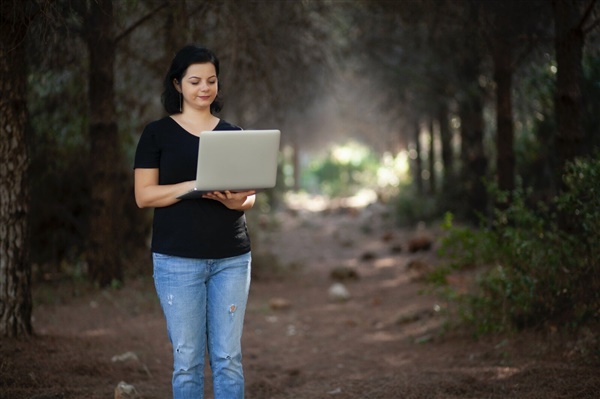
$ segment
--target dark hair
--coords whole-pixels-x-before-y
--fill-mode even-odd
[[[190,65],[201,63],[212,63],[215,67],[217,79],[219,75],[219,61],[215,54],[209,49],[195,45],[187,45],[178,51],[173,60],[164,80],[164,90],[161,96],[161,100],[164,108],[169,115],[180,113],[180,94],[175,88],[173,84],[174,78],[180,83],[183,76]],[[222,103],[219,93],[210,107],[211,112],[219,113],[222,108]],[[218,88],[222,89],[221,81]]]

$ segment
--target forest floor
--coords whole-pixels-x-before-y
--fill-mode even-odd
[[[397,229],[384,206],[374,205],[364,208],[339,207],[318,210],[286,209],[269,218],[258,218],[250,229],[261,230],[254,242],[253,278],[243,339],[247,399],[297,399],[522,398],[600,398],[600,366],[585,348],[598,337],[589,330],[575,337],[566,337],[554,330],[486,337],[475,340],[471,335],[447,328],[447,305],[444,300],[425,289],[422,275],[439,261],[434,252],[440,235],[436,228]],[[34,337],[26,340],[0,339],[0,399],[78,399],[113,398],[120,381],[134,387],[136,393],[119,396],[149,399],[170,398],[171,352],[160,307],[155,294],[147,255],[132,269],[140,271],[126,280],[124,287],[99,290],[73,281],[38,282],[34,287]],[[411,240],[427,238],[433,241],[432,248],[414,252],[409,250]],[[343,284],[350,296],[344,300],[331,298],[330,289],[335,282]],[[207,367],[206,398],[211,398],[210,371]],[[457,276],[455,284],[466,284],[466,277]]]

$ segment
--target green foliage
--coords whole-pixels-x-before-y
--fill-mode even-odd
[[[592,251],[600,240],[600,152],[593,159],[589,160],[576,159],[574,162],[567,165],[567,172],[564,177],[565,192],[557,199],[558,209],[563,213],[565,218],[570,221],[569,227],[588,247],[590,256],[595,256],[595,261],[599,261],[600,253]]]
[[[504,331],[544,325],[559,325],[576,328],[600,316],[600,223],[600,156],[588,159],[579,159],[569,164],[564,175],[565,189],[548,207],[540,204],[534,207],[528,205],[529,190],[518,189],[513,192],[510,203],[503,209],[496,209],[491,228],[475,230],[453,226],[452,215],[447,215],[443,227],[447,231],[440,248],[440,255],[450,261],[444,270],[445,275],[472,265],[486,266],[475,281],[476,291],[460,294],[452,292],[454,299],[458,302],[463,320],[472,325],[477,334]],[[508,198],[506,193],[494,192],[498,201]],[[430,280],[443,286],[444,280],[437,275]]]
[[[420,222],[431,222],[436,221],[443,217],[443,212],[440,205],[444,202],[444,198],[431,195],[419,194],[414,185],[415,184],[401,184],[397,194],[394,198],[395,219],[399,225],[406,226],[414,225]]]
[[[547,53],[538,59],[532,59],[530,63],[516,71],[514,88],[515,120],[515,139],[514,146],[517,168],[520,172],[525,186],[532,188],[538,197],[543,197],[556,190],[559,183],[555,178],[554,166],[557,161],[556,156],[557,152],[555,137],[557,131],[554,96],[556,88],[556,60]],[[583,146],[589,153],[600,146],[600,137],[597,133],[598,129],[598,109],[600,109],[600,58],[597,51],[586,52],[582,60],[583,72],[583,81],[581,86],[583,98],[583,128],[585,133]]]
[[[376,188],[377,180],[377,171],[380,163],[373,151],[367,147],[354,142],[350,142],[345,145],[329,150],[326,155],[313,161],[303,173],[303,185],[314,188],[321,193],[332,197],[353,195],[362,188],[369,187]]]
[[[436,206],[434,197],[426,197],[418,194],[414,188],[410,186],[403,186],[400,190],[395,200],[395,207],[397,219],[400,225],[412,225],[421,221],[430,221],[435,213]]]
[[[542,196],[547,191],[552,192],[556,183],[553,168],[556,155],[555,141],[556,123],[554,100],[556,76],[556,62],[551,56],[545,55],[535,62],[533,61],[524,67],[518,74],[514,89],[515,115],[515,139],[514,146],[516,166],[520,172],[525,186],[532,188]]]
[[[477,231],[465,226],[456,226],[453,222],[454,217],[452,213],[448,212],[444,216],[444,220],[441,227],[447,233],[440,246],[439,250],[448,261],[452,269],[458,270],[462,270],[473,267],[480,262],[488,263],[492,259],[493,255],[492,243],[493,238],[489,231],[485,230]]]

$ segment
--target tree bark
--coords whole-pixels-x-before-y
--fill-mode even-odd
[[[452,142],[452,137],[448,117],[448,107],[445,103],[439,104],[437,118],[439,124],[439,128],[441,145],[441,153],[443,168],[443,184],[442,182],[445,192],[454,179],[454,168]]]
[[[429,160],[428,158],[430,176],[429,174],[429,186],[430,194],[433,195],[437,192],[437,185],[435,171],[436,156],[435,151],[435,140],[434,119],[430,117],[429,124]]]
[[[484,91],[479,82],[481,71],[481,50],[476,41],[470,36],[480,32],[480,12],[481,2],[467,2],[465,11],[467,19],[474,22],[463,32],[465,43],[459,55],[458,74],[461,87],[458,97],[458,112],[461,125],[460,129],[461,141],[461,179],[466,196],[465,201],[466,219],[473,223],[479,223],[479,214],[484,214],[487,206],[487,194],[483,180],[487,174],[487,165],[488,161],[485,154],[483,141],[484,137],[484,120],[483,111]]]
[[[467,91],[467,96],[459,103],[459,114],[461,121],[461,148],[462,170],[462,178],[467,197],[467,217],[473,224],[479,221],[478,214],[484,214],[487,203],[487,196],[485,186],[482,180],[487,175],[487,159],[484,152],[483,138],[484,134],[483,102],[481,90],[477,83],[475,74],[472,85],[476,87],[476,90]]]
[[[0,336],[14,337],[32,334],[31,316],[32,312],[31,286],[31,268],[28,257],[28,205],[29,201],[28,184],[28,167],[29,161],[26,142],[27,111],[26,106],[26,88],[27,74],[24,42],[29,23],[29,18],[24,11],[26,7],[21,1],[2,1],[1,11],[0,44],[0,272]]]
[[[113,7],[112,0],[96,0],[91,2],[91,8],[84,35],[86,39],[90,57],[89,78],[89,91],[90,123],[89,129],[91,148],[90,160],[91,198],[91,215],[87,257],[90,279],[104,286],[122,280],[122,265],[120,253],[121,230],[119,225],[124,204],[120,191],[121,171],[122,161],[114,101],[114,80],[115,46],[113,32]]]
[[[493,51],[494,77],[496,85],[496,118],[497,126],[496,139],[497,161],[496,159],[498,185],[499,189],[505,191],[512,192],[515,187],[515,166],[514,143],[514,132],[512,102],[512,82],[513,66],[511,45],[505,36],[496,36]]]
[[[581,19],[582,15],[580,7],[581,2],[577,0],[554,0],[553,4],[555,20],[555,43],[557,67],[556,94],[555,102],[557,123],[557,130],[556,143],[558,163],[557,178],[559,182],[566,162],[586,152],[582,145],[584,141],[583,116],[583,106],[581,85],[583,77],[582,62],[584,38]]]
[[[420,133],[420,125],[418,119],[415,119],[412,124],[414,130],[415,152],[413,176],[414,176],[416,186],[418,195],[422,195],[424,191],[423,187],[422,168],[421,152]]]

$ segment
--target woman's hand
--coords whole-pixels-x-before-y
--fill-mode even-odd
[[[205,194],[203,197],[204,198],[216,200],[220,202],[230,209],[235,210],[245,210],[250,209],[254,205],[255,199],[255,195],[256,191],[252,190],[239,192],[234,192],[227,190],[223,191],[216,191]]]

